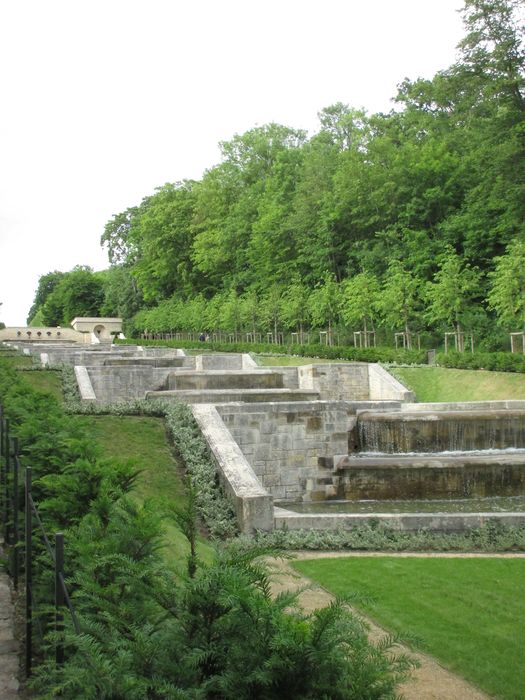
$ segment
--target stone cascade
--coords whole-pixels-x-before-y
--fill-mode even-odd
[[[500,450],[510,448],[525,448],[525,410],[480,410],[458,411],[444,410],[405,412],[399,414],[388,412],[360,412],[354,431],[349,437],[349,451],[355,446],[357,452],[388,453],[410,453],[461,452],[477,450]]]
[[[500,407],[483,410],[426,410],[422,407],[415,411],[361,411],[350,430],[348,454],[334,460],[334,481],[336,498],[350,500],[371,500],[467,498],[502,496],[519,496],[525,494],[525,409],[516,407],[512,409]]]
[[[282,373],[272,370],[257,369],[253,370],[219,370],[181,371],[170,373],[167,379],[167,389],[146,392],[146,400],[181,401],[192,404],[242,402],[255,403],[273,401],[310,401],[319,399],[319,392],[314,390],[294,389],[284,386],[284,378]]]

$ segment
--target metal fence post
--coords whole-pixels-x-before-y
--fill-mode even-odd
[[[64,646],[63,637],[64,629],[63,614],[62,610],[65,603],[65,598],[61,578],[63,578],[64,560],[64,538],[63,533],[56,533],[55,536],[55,630],[57,637],[55,651],[56,666],[62,666],[64,659]]]
[[[5,476],[4,453],[4,443],[5,421],[3,405],[0,404],[0,518],[3,523],[4,515],[4,482]]]
[[[9,418],[5,418],[4,423],[4,447],[5,463],[3,477],[4,475],[4,491],[3,495],[4,507],[4,523],[3,521],[4,539],[7,545],[9,541],[9,512],[10,508],[9,487],[10,455]]]
[[[25,471],[25,603],[26,627],[25,650],[25,663],[26,677],[31,676],[32,650],[32,504],[31,500],[32,480],[32,470],[28,466]]]
[[[19,566],[19,553],[18,549],[19,545],[19,485],[18,481],[19,477],[19,442],[18,438],[13,438],[13,450],[12,497],[13,526],[12,535],[12,559],[13,567],[12,572],[14,589],[18,590]]]

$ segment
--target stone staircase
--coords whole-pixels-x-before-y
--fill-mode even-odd
[[[204,403],[217,403],[245,402],[249,403],[278,401],[283,402],[316,400],[320,397],[317,391],[285,387],[282,373],[272,370],[257,369],[259,370],[217,370],[195,371],[182,370],[170,373],[166,382],[167,388],[162,390],[147,391],[145,398],[149,400],[180,401],[191,404]]]

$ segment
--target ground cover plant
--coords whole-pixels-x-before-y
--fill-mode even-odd
[[[419,402],[451,402],[525,399],[525,374],[478,370],[452,369],[437,367],[390,367],[389,370],[408,388],[414,391]]]
[[[525,686],[525,641],[523,583],[525,572],[525,558],[470,558],[350,557],[344,558],[294,561],[293,567],[337,596],[356,594],[363,596],[356,606],[381,625],[411,642],[418,648],[436,657],[448,667],[482,688],[491,696],[507,700],[520,700]]]

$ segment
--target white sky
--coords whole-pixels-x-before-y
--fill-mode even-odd
[[[316,133],[318,111],[338,101],[373,112],[390,110],[397,85],[405,78],[430,77],[453,62],[464,30],[457,10],[464,4],[457,0],[0,0],[0,303],[0,319],[8,325],[24,325],[40,276],[54,270],[68,271],[78,264],[87,264],[98,270],[108,267],[107,255],[98,244],[106,222],[115,214],[137,204],[156,187],[185,178],[200,179],[204,170],[219,162],[218,142],[271,121]]]

